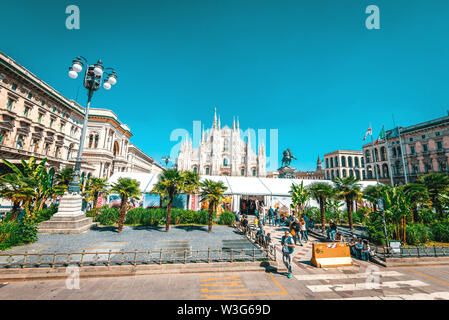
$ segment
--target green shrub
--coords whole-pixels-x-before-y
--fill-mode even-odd
[[[449,222],[436,222],[431,225],[431,230],[433,238],[434,241],[441,242],[449,242]]]
[[[37,214],[36,219],[37,223],[41,223],[41,222],[49,220],[58,210],[58,205],[54,204],[53,203],[50,207],[43,209],[39,212]]]
[[[93,220],[96,222],[98,222],[103,225],[112,225],[116,223],[117,223],[119,215],[119,210],[116,208],[105,208],[103,209],[102,209],[100,214]]]
[[[0,224],[0,250],[5,250],[11,247],[23,244],[22,239],[22,231],[21,224],[18,222],[3,222],[1,223]]]
[[[385,245],[385,241],[384,228],[382,220],[382,215],[379,213],[371,213],[366,223],[366,230],[368,233],[370,242],[379,245]],[[393,236],[394,224],[387,224],[387,231],[388,239],[391,240],[393,239],[392,234]]]
[[[36,218],[25,217],[20,223],[21,238],[22,242],[26,244],[35,242],[37,240],[38,228],[38,224]]]
[[[406,230],[406,240],[407,244],[413,245],[417,245],[422,244],[428,242],[431,238],[431,233],[430,229],[426,226],[422,224],[416,223],[411,223],[413,224],[408,224]]]
[[[231,226],[234,224],[235,220],[235,216],[232,212],[226,211],[219,216],[218,224],[222,225],[226,225]]]

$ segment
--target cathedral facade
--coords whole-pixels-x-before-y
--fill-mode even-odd
[[[201,140],[198,148],[192,148],[192,140],[186,139],[181,145],[176,163],[178,170],[185,171],[191,171],[199,173],[200,175],[221,176],[266,177],[266,161],[265,146],[262,144],[258,146],[257,155],[252,149],[250,135],[248,134],[246,142],[242,139],[241,132],[239,126],[239,121],[234,119],[232,129],[227,126],[221,127],[221,123],[220,118],[217,119],[217,114],[215,109],[213,125],[211,129],[206,131],[202,130]]]

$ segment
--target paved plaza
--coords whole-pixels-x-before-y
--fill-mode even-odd
[[[382,300],[449,299],[449,268],[444,266],[385,268],[372,263],[354,259],[354,266],[333,268],[315,268],[310,263],[312,244],[316,239],[309,237],[309,241],[302,246],[297,246],[295,250],[293,270],[293,277],[289,280],[283,272],[253,272],[170,274],[96,278],[80,278],[80,289],[67,289],[66,280],[54,280],[15,282],[0,284],[0,299],[78,299],[85,300],[108,299],[123,299],[127,300],[138,299],[165,300],[177,299],[186,300],[269,300],[273,299],[288,300],[332,300],[336,299],[349,300]],[[199,232],[204,237],[199,246],[219,245],[217,233],[229,239],[242,237],[233,228],[223,227],[214,228],[215,236],[199,230],[186,230],[173,228],[169,234],[157,231],[158,238],[151,240],[154,242],[164,237],[172,239],[178,236],[192,237]],[[286,227],[266,226],[266,230],[272,234],[279,260],[281,247],[279,241]],[[144,236],[138,232],[133,236],[129,237],[130,231],[128,227],[122,236],[103,230],[108,237],[120,236],[117,241],[135,243],[129,241],[131,237],[143,242]],[[98,240],[96,232],[75,236],[83,240],[77,245],[88,244],[88,239]],[[41,244],[50,239],[57,240],[53,237],[40,236],[39,243]],[[128,243],[122,248],[127,248]]]
[[[146,251],[159,250],[165,241],[186,241],[192,250],[222,249],[223,242],[234,240],[246,241],[248,239],[236,229],[232,227],[224,226],[214,226],[211,234],[207,230],[207,226],[171,226],[170,231],[165,233],[165,226],[156,227],[136,226],[133,227],[125,226],[122,233],[116,233],[116,227],[100,226],[82,234],[69,235],[57,234],[50,235],[40,234],[37,242],[30,245],[14,247],[2,253],[22,253],[27,252],[31,253],[74,252],[80,252],[84,250],[90,252],[109,250],[116,251],[135,251],[133,250]],[[251,246],[249,240],[247,245]]]

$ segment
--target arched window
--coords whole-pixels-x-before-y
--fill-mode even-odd
[[[354,157],[354,165],[357,167],[359,167],[359,158],[358,157]]]
[[[89,141],[88,148],[92,148],[93,140],[93,135],[91,135],[93,134],[89,135]]]
[[[243,169],[241,169],[241,176],[244,176],[245,174],[245,170]]]
[[[117,141],[115,141],[113,147],[113,155],[116,156],[119,154],[119,145]]]
[[[327,157],[325,161],[327,162],[325,162],[326,164],[326,168],[329,168],[329,160]]]
[[[49,185],[52,186],[53,184],[54,177],[55,173],[55,169],[53,168],[52,167],[49,171],[50,181],[49,180]]]
[[[342,172],[342,177],[346,177],[347,175],[346,169],[343,169]]]
[[[330,168],[333,168],[333,158],[330,158]]]
[[[340,166],[338,164],[338,158],[336,155],[335,160],[335,167],[336,167]]]
[[[252,172],[252,176],[255,177],[256,175],[256,169],[253,169]]]
[[[198,170],[196,166],[194,167],[193,168],[193,172],[196,173],[197,173]]]
[[[98,148],[99,137],[98,133],[96,136],[95,134],[95,140],[94,147],[97,148]]]
[[[223,151],[228,151],[229,149],[229,139],[225,138],[227,139],[224,139],[224,142]]]
[[[365,166],[365,162],[363,157],[361,157],[360,159],[361,161],[361,165],[363,169]]]
[[[362,172],[363,179],[365,180],[366,178],[366,173],[364,169]]]
[[[206,167],[205,172],[206,175],[209,175],[210,171],[209,167]]]
[[[360,179],[360,171],[359,170],[355,170],[355,174],[357,179]]]
[[[342,167],[346,167],[346,160],[344,156],[342,156],[341,159],[341,165]]]
[[[366,163],[370,163],[371,161],[370,156],[370,152],[371,151],[367,150],[366,149],[365,154]]]
[[[354,174],[352,169],[349,170],[349,175],[350,177],[354,177]]]
[[[353,164],[352,157],[349,156],[348,159],[348,167],[353,167]]]
[[[225,158],[223,160],[223,166],[226,167],[228,166],[228,160],[229,159]]]

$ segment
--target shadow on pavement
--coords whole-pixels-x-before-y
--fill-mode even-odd
[[[174,228],[183,230],[187,232],[194,231],[199,231],[208,232],[208,227],[204,226],[197,226],[191,225],[193,226],[175,226]],[[212,231],[213,233],[213,228]]]

